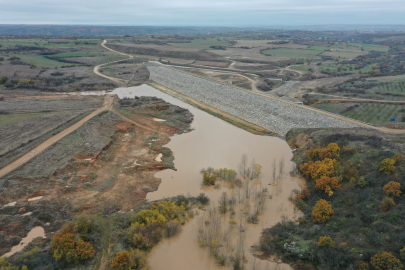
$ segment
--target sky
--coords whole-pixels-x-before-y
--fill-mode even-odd
[[[0,24],[86,24],[90,25],[173,26],[256,26],[303,25],[343,24],[405,24],[405,0],[242,0],[120,0],[0,0]]]

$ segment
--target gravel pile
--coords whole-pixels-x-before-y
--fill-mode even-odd
[[[345,128],[356,127],[356,125],[340,120],[297,106],[268,98],[262,97],[252,93],[246,92],[238,88],[219,82],[199,77],[192,74],[152,63],[147,63],[148,70],[150,71],[150,79],[157,83],[221,110],[274,132],[284,137],[287,132],[293,128],[309,128],[332,127],[340,127]]]

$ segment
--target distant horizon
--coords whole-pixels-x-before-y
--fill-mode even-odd
[[[325,24],[289,25],[285,24],[273,25],[249,26],[243,26],[209,25],[140,25],[110,24],[95,24],[73,23],[0,23],[0,27],[36,26],[39,27],[101,27],[146,28],[184,28],[206,28],[239,29],[259,30],[305,30],[313,28],[323,29],[321,31],[337,31],[366,30],[370,30],[374,28],[378,30],[380,28],[385,30],[402,28],[401,30],[405,31],[405,24]]]

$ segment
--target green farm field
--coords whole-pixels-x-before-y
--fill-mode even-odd
[[[36,116],[43,114],[44,113],[31,113],[27,114],[23,114],[7,115],[0,115],[0,127],[2,127],[8,125],[25,120],[33,117]]]
[[[60,53],[52,55],[49,56],[60,57],[88,57],[99,56],[103,56],[103,54],[94,54],[83,51],[76,51],[74,52]]]
[[[311,50],[315,50],[320,51],[330,50],[330,47],[316,46],[311,46],[307,49]]]
[[[195,39],[190,42],[192,43],[167,43],[170,45],[174,47],[180,48],[193,49],[210,49],[210,46],[216,46],[214,45],[224,46],[226,47],[231,45],[231,43],[226,40],[222,39],[218,40],[217,38],[208,38],[206,39]]]
[[[83,43],[75,44],[74,41],[67,43],[53,43],[43,39],[0,39],[0,44],[7,48],[7,47],[22,46],[36,47],[53,48],[77,48],[84,47],[89,48],[94,47],[99,45],[91,44],[87,44]]]
[[[294,70],[308,71],[312,69],[312,67],[308,65],[301,65],[299,66],[294,66],[290,68]]]
[[[405,122],[405,110],[403,104],[394,105],[396,104],[369,103],[349,104],[351,103],[331,104],[320,104],[314,105],[314,107],[327,111],[340,114],[347,117],[375,125],[381,125],[390,122],[390,118],[394,118],[397,120],[394,122]]]
[[[404,94],[405,96],[405,81],[400,81],[396,82],[393,82],[380,86],[373,87],[371,90],[372,91],[383,93],[389,93],[400,94]]]
[[[38,55],[18,55],[21,61],[27,63],[32,64],[40,68],[42,67],[47,68],[57,68],[68,65],[70,64],[66,63],[65,63],[46,58],[44,56]]]
[[[329,56],[333,58],[348,59],[352,59],[360,55],[364,55],[368,53],[367,52],[359,51],[326,51],[321,54],[324,56]]]
[[[355,65],[347,64],[339,64],[329,63],[325,63],[320,66],[319,67],[320,72],[325,72],[338,73],[338,68],[341,67],[342,69],[341,73],[359,73],[359,71],[362,71],[362,73],[366,73],[372,70],[371,66],[368,65],[361,69],[355,69]],[[352,70],[349,69],[352,68]]]
[[[353,43],[335,43],[331,48],[337,49],[341,49],[351,51],[361,51],[361,49],[362,47],[365,52],[371,51],[388,52],[390,48],[389,47],[374,45],[369,44]]]
[[[292,58],[299,57],[304,58],[308,57],[313,58],[319,58],[321,57],[317,55],[321,53],[322,52],[317,50],[301,49],[281,48],[277,48],[273,49],[269,49],[264,51],[263,52],[264,55],[268,55],[280,57],[288,57]]]

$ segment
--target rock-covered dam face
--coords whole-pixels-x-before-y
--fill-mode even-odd
[[[230,114],[257,125],[283,136],[292,128],[343,127],[341,128],[356,127],[354,124],[341,120],[336,119],[315,111],[302,108],[297,105],[258,95],[224,83],[204,78],[182,71],[150,62],[145,64],[150,72],[150,79],[161,85]]]

